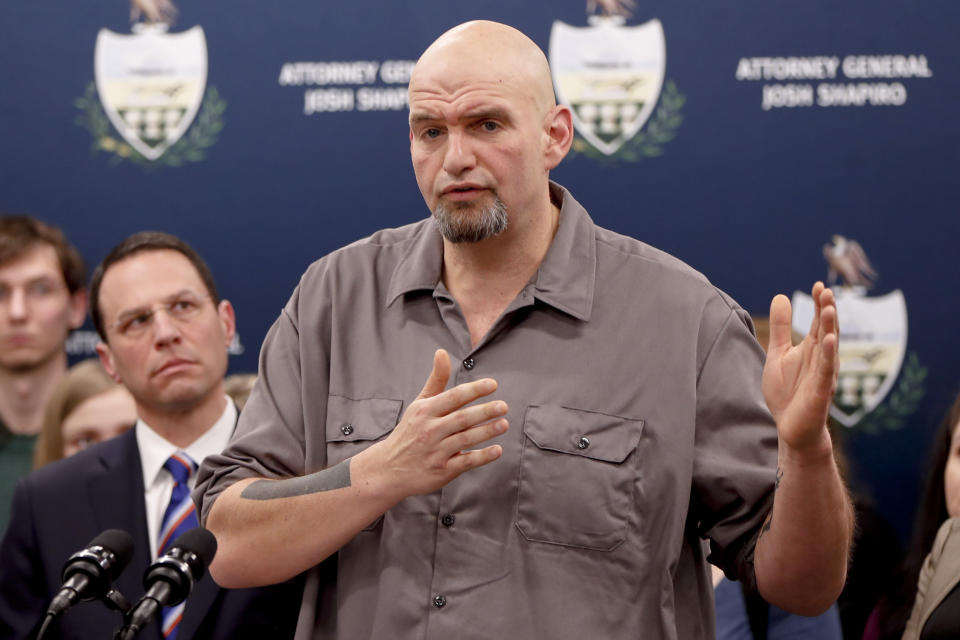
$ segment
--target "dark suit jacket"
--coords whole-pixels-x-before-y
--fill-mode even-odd
[[[18,481],[15,491],[9,527],[0,546],[0,640],[32,638],[49,602],[62,585],[61,572],[66,559],[108,528],[124,529],[132,534],[135,548],[132,560],[113,585],[132,603],[143,595],[143,575],[151,560],[145,514],[143,476],[134,430],[39,470]],[[178,631],[177,640],[264,638],[292,638],[300,606],[302,582],[298,580],[266,588],[232,590],[220,589],[207,574],[195,586],[188,599]],[[121,614],[96,601],[76,603],[44,634],[45,638],[109,640],[122,622]],[[154,621],[137,636],[147,640],[162,640],[158,621]]]

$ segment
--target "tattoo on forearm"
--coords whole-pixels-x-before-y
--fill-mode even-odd
[[[771,508],[762,526],[758,539],[764,535],[771,527],[773,514],[773,505]],[[783,476],[783,472],[781,468],[778,467],[776,474],[775,485],[775,492],[778,490]]]
[[[331,467],[306,476],[281,480],[259,480],[252,483],[242,491],[241,497],[254,500],[267,500],[291,497],[334,490],[351,486],[349,458]]]

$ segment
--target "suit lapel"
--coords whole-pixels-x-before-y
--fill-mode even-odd
[[[123,529],[131,534],[134,540],[134,553],[130,563],[113,585],[133,604],[144,594],[143,576],[151,561],[147,528],[142,465],[134,428],[101,446],[100,467],[92,473],[88,485],[90,502],[99,531],[111,528]],[[221,591],[208,573],[197,583],[189,596],[178,631],[178,640],[191,639]],[[159,623],[155,622],[142,632],[142,638],[162,639]]]
[[[221,593],[221,589],[210,576],[208,571],[196,584],[187,600],[177,635],[178,639],[187,638],[192,638],[213,606],[214,602]]]
[[[93,474],[89,483],[90,498],[97,524],[101,531],[110,528],[123,529],[132,535],[134,542],[134,552],[130,563],[113,585],[133,604],[144,594],[143,576],[151,561],[146,520],[142,466],[134,431],[132,429],[104,445],[100,456],[101,468]],[[144,631],[142,637],[160,639],[159,624],[151,624],[152,629]]]

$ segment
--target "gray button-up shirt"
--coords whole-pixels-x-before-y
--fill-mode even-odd
[[[248,476],[287,477],[310,473],[344,460],[386,436],[421,389],[438,346],[448,350],[456,364],[450,385],[491,376],[500,384],[495,396],[508,402],[510,431],[493,441],[503,445],[502,459],[464,474],[434,494],[406,498],[338,551],[335,568],[328,562],[315,570],[304,596],[298,639],[510,639],[655,638],[690,640],[713,638],[712,586],[701,538],[709,540],[711,559],[732,575],[752,581],[754,539],[772,502],[777,434],[760,392],[762,357],[746,313],[689,266],[636,240],[599,228],[570,194],[552,184],[552,196],[563,203],[557,233],[540,269],[475,349],[460,309],[441,281],[443,243],[431,220],[379,232],[316,261],[307,272],[263,344],[259,379],[227,451],[204,462],[196,494],[205,517],[215,497],[228,485]]]

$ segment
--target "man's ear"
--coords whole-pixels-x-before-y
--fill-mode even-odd
[[[544,162],[545,170],[549,171],[556,167],[568,153],[573,141],[574,133],[571,110],[565,105],[557,105],[552,108],[545,121],[544,130],[547,141],[544,154]]]
[[[122,381],[116,371],[113,359],[113,355],[109,345],[101,341],[96,345],[96,351],[105,370],[111,378],[112,378],[118,383],[122,384]]]
[[[69,311],[69,319],[71,329],[77,329],[84,323],[87,312],[87,292],[84,288],[70,294]]]
[[[229,301],[224,299],[220,301],[217,307],[217,311],[225,337],[225,346],[229,347],[233,340],[236,330],[236,326],[235,313],[234,309]]]

